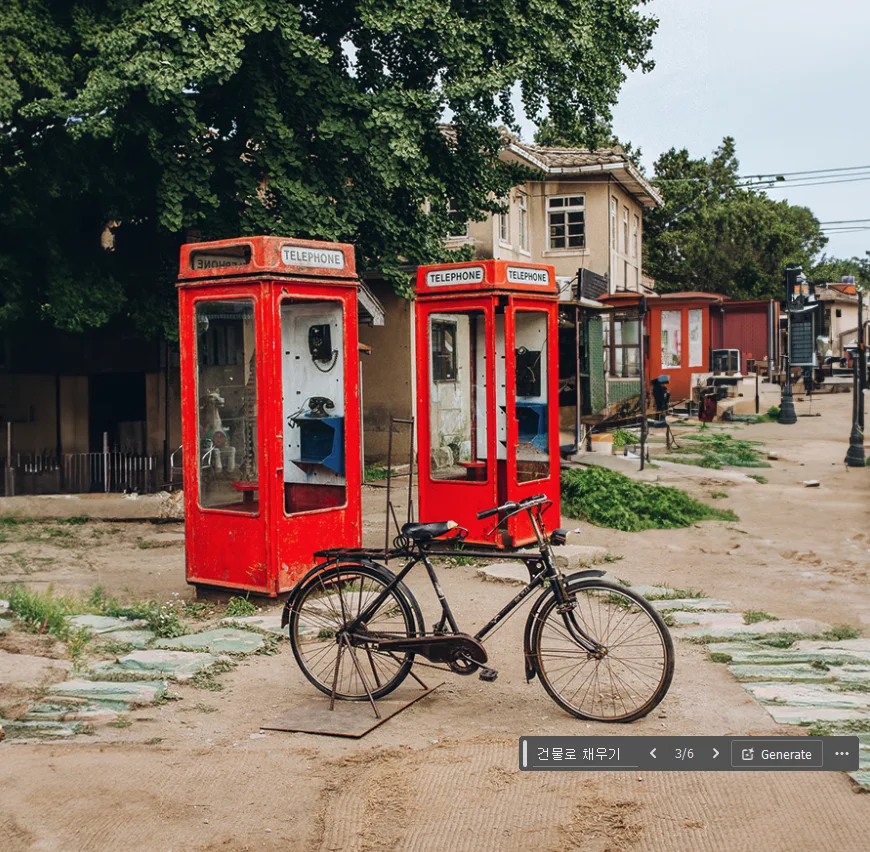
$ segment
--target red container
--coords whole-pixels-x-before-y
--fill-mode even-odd
[[[553,502],[544,517],[549,528],[560,525],[558,390],[558,291],[552,266],[493,260],[418,268],[416,295],[417,421],[420,517],[423,522],[453,520],[469,531],[468,542],[500,547],[521,546],[535,539],[526,515],[512,519],[495,535],[488,535],[494,520],[477,521],[476,513],[510,501],[545,492]]]
[[[260,236],[182,246],[178,284],[179,294],[186,536],[186,577],[191,584],[249,591],[274,596],[289,590],[314,561],[313,552],[326,546],[358,547],[361,542],[361,454],[357,305],[358,284],[352,246]]]

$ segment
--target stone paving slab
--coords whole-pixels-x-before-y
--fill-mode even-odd
[[[698,625],[718,629],[741,629],[746,627],[742,613],[722,612],[692,612],[678,611],[671,614],[676,625]],[[653,603],[670,603],[670,601],[656,601]]]
[[[870,770],[859,769],[858,771],[847,773],[855,782],[866,789],[870,789]]]
[[[848,640],[799,640],[794,647],[800,651],[815,651],[829,649],[833,649],[854,658],[859,658],[863,661],[870,662],[870,638],[857,638]]]
[[[83,627],[95,634],[101,634],[138,628],[145,626],[146,622],[139,620],[135,620],[89,614],[69,616],[65,620],[78,627]]]
[[[265,643],[262,635],[253,631],[228,628],[218,628],[199,633],[187,635],[171,639],[159,639],[156,644],[159,648],[170,649],[208,651],[212,653],[250,654],[265,648]]]
[[[834,648],[821,648],[817,650],[802,650],[767,647],[757,643],[745,642],[728,643],[724,642],[706,646],[708,651],[715,654],[725,654],[731,657],[731,662],[738,664],[768,664],[772,665],[817,662],[827,663],[849,661],[853,663],[870,663],[870,654],[864,655],[850,650],[846,651]]]
[[[805,706],[792,706],[776,704],[763,705],[777,723],[806,726],[819,722],[826,722],[861,721],[870,723],[870,713],[856,708],[840,708]]]
[[[13,630],[13,624],[12,620],[4,618],[0,618],[0,633],[4,633]]]
[[[108,643],[114,643],[131,646],[136,649],[144,649],[155,639],[155,635],[152,631],[144,630],[124,629],[126,630],[115,631],[99,634],[97,638],[99,642]]]
[[[790,619],[775,621],[763,621],[748,625],[735,623],[731,620],[719,625],[712,623],[708,620],[702,620],[699,627],[692,628],[676,629],[672,632],[679,638],[695,638],[707,636],[714,638],[732,638],[762,636],[785,632],[803,634],[815,634],[822,633],[830,629],[830,625],[813,619]],[[742,615],[726,613],[708,613],[709,616],[722,615],[737,615],[742,623]],[[681,613],[675,613],[675,617],[679,617]]]
[[[735,678],[740,681],[774,681],[797,682],[811,682],[820,683],[834,681],[833,673],[813,666],[807,663],[797,663],[792,665],[787,664],[777,665],[729,665],[728,669]]]
[[[504,562],[502,563],[494,563],[477,569],[476,575],[483,580],[511,585],[523,586],[528,584],[530,577],[529,572],[522,562]]]
[[[28,739],[62,738],[71,737],[82,732],[84,725],[81,721],[68,721],[64,722],[45,720],[28,721],[18,720],[0,720],[0,728],[4,729],[7,737],[11,739]]]
[[[760,682],[756,683],[742,683],[743,688],[764,705],[775,703],[795,707],[854,709],[870,710],[870,693],[854,693],[835,690],[826,685],[818,684],[771,682]]]
[[[22,719],[26,721],[88,721],[92,722],[105,721],[116,718],[117,712],[100,704],[96,704],[71,698],[64,701],[44,701],[31,705]]]
[[[261,630],[265,632],[287,638],[287,629],[281,627],[281,612],[280,610],[275,613],[238,617],[228,617],[221,620],[222,624],[232,625],[234,624],[243,625]]]
[[[556,566],[564,570],[576,570],[585,565],[593,565],[603,562],[608,555],[608,549],[601,547],[586,545],[569,545],[556,546],[554,550]]]
[[[838,681],[845,684],[853,683],[866,684],[870,685],[870,665],[850,665],[843,666],[829,666],[829,673]]]
[[[211,653],[165,650],[142,650],[126,655],[113,662],[100,663],[91,667],[96,679],[108,675],[119,675],[134,676],[143,680],[151,680],[156,677],[165,676],[181,682],[191,680],[197,673],[207,670],[222,659],[226,659]]]
[[[730,607],[730,602],[706,598],[689,598],[687,599],[655,599],[649,602],[658,611],[687,611],[691,612],[700,611],[727,611]],[[631,589],[636,591],[636,586]]]
[[[651,596],[671,596],[675,595],[675,590],[665,586],[647,585],[639,584],[641,585],[631,585],[630,588],[634,591],[643,596],[648,598]]]
[[[166,695],[168,684],[164,681],[134,682],[112,682],[77,680],[53,685],[48,688],[48,693],[53,696],[68,696],[82,698],[117,709],[127,709],[131,706],[145,706],[153,703]]]

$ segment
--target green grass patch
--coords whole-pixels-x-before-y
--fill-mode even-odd
[[[122,603],[115,598],[106,596],[102,586],[95,587],[87,601],[87,609],[92,612],[113,617],[124,617],[145,622],[145,629],[151,630],[159,638],[172,638],[183,635],[187,632],[187,627],[181,622],[180,617],[185,608],[185,603],[176,596],[168,602],[159,602],[154,600],[143,602]]]
[[[376,463],[364,466],[363,475],[363,479],[364,483],[383,480],[386,479],[389,472],[386,466],[381,463]]]
[[[870,719],[857,719],[834,722],[817,722],[809,726],[807,732],[809,736],[833,736],[854,735],[870,733]]]
[[[256,605],[247,598],[249,596],[243,597],[233,596],[228,602],[226,608],[226,617],[243,617],[255,615],[257,611]]]
[[[739,519],[732,511],[715,509],[694,499],[680,489],[637,482],[620,473],[599,467],[590,467],[563,472],[561,480],[562,512],[570,517],[582,519],[598,526],[633,532],[649,529],[663,529],[687,527],[699,522],[709,520],[733,521]]]
[[[732,663],[732,658],[730,654],[719,652],[710,652],[709,656],[712,662],[719,663]]]
[[[831,629],[822,634],[822,638],[826,641],[841,641],[855,639],[861,637],[861,631],[851,625],[845,624],[831,626]]]
[[[765,476],[761,475],[753,474],[748,474],[748,477],[754,480],[758,483],[763,485],[768,484],[769,480]]]
[[[756,623],[767,621],[774,621],[778,620],[777,617],[763,611],[750,610],[743,613],[744,624],[749,625]]]
[[[82,609],[74,599],[54,596],[51,587],[44,593],[32,591],[19,584],[0,588],[0,596],[8,600],[10,609],[14,614],[17,620],[24,623],[28,629],[42,633],[48,633],[61,640],[68,640],[74,632],[66,620],[66,616],[79,613]]]
[[[671,600],[694,599],[698,599],[706,597],[705,593],[701,591],[692,589],[671,589],[666,591],[650,593],[644,597],[649,601],[656,600]]]
[[[710,494],[712,499],[724,499],[728,497],[727,492],[721,491],[715,491]]]
[[[611,432],[613,439],[613,448],[615,452],[623,449],[628,445],[640,443],[640,435],[629,430],[621,429],[617,429]]]
[[[760,442],[735,439],[729,434],[718,432],[683,436],[684,440],[692,443],[683,444],[678,448],[674,448],[668,458],[669,460],[698,466],[704,468],[718,470],[727,467],[769,468],[770,464],[762,459],[762,452],[755,448],[760,446]]]

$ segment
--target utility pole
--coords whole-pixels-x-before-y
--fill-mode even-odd
[[[863,390],[865,381],[866,363],[864,348],[863,310],[863,293],[856,287],[856,292],[858,296],[858,324],[857,347],[853,356],[853,421],[845,463],[849,467],[866,467],[863,426],[864,417]]]
[[[646,369],[645,346],[645,321],[647,313],[647,303],[646,296],[642,296],[638,306],[639,365],[640,379],[641,434],[640,451],[640,470],[644,470],[648,437],[648,426],[646,392]]]
[[[787,346],[783,356],[785,364],[785,379],[782,391],[778,423],[786,425],[796,424],[797,420],[794,404],[791,380],[791,357],[792,347],[791,308],[795,293],[795,289],[800,290],[799,280],[802,270],[801,266],[793,265],[788,265],[785,270],[785,288],[786,292],[785,307],[787,318]]]

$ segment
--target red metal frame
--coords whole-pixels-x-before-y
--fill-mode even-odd
[[[543,516],[549,527],[558,527],[560,518],[560,478],[558,380],[558,292],[552,266],[492,260],[469,263],[419,267],[417,277],[416,336],[417,360],[417,433],[419,474],[419,514],[423,522],[453,519],[469,531],[468,542],[499,547],[521,546],[535,541],[531,526],[526,516],[511,518],[498,536],[486,536],[495,520],[478,521],[475,513],[506,502],[544,492],[554,503]],[[486,320],[487,436],[486,480],[476,479],[478,471],[470,472],[467,481],[434,479],[431,474],[430,395],[430,318],[432,314],[476,311],[483,311]],[[547,316],[548,388],[547,417],[550,469],[547,478],[518,483],[516,452],[519,434],[516,410],[515,352],[515,321],[517,311],[539,311]],[[496,361],[496,314],[502,310],[505,315],[505,372],[507,451],[505,460],[498,460]],[[478,268],[480,280],[464,284],[431,284],[430,272],[464,271]],[[543,270],[547,277],[547,284],[524,284],[508,280],[509,269]]]
[[[357,289],[352,246],[262,236],[182,246],[179,279],[180,336],[186,532],[186,576],[189,583],[248,591],[274,596],[289,590],[314,563],[313,552],[325,546],[359,547],[361,543],[361,481]],[[343,506],[285,515],[284,504],[281,303],[284,299],[334,301],[343,306],[345,484],[347,499]],[[199,506],[199,437],[195,317],[195,305],[201,300],[251,299],[254,303],[257,399],[258,482],[259,500],[256,513]],[[192,255],[242,247],[250,251],[251,262],[242,267],[190,269]],[[339,253],[343,259],[343,270],[291,265],[277,266],[286,247],[313,252],[306,260],[322,256],[334,261]],[[249,486],[240,491],[240,500],[250,500],[253,496]]]

